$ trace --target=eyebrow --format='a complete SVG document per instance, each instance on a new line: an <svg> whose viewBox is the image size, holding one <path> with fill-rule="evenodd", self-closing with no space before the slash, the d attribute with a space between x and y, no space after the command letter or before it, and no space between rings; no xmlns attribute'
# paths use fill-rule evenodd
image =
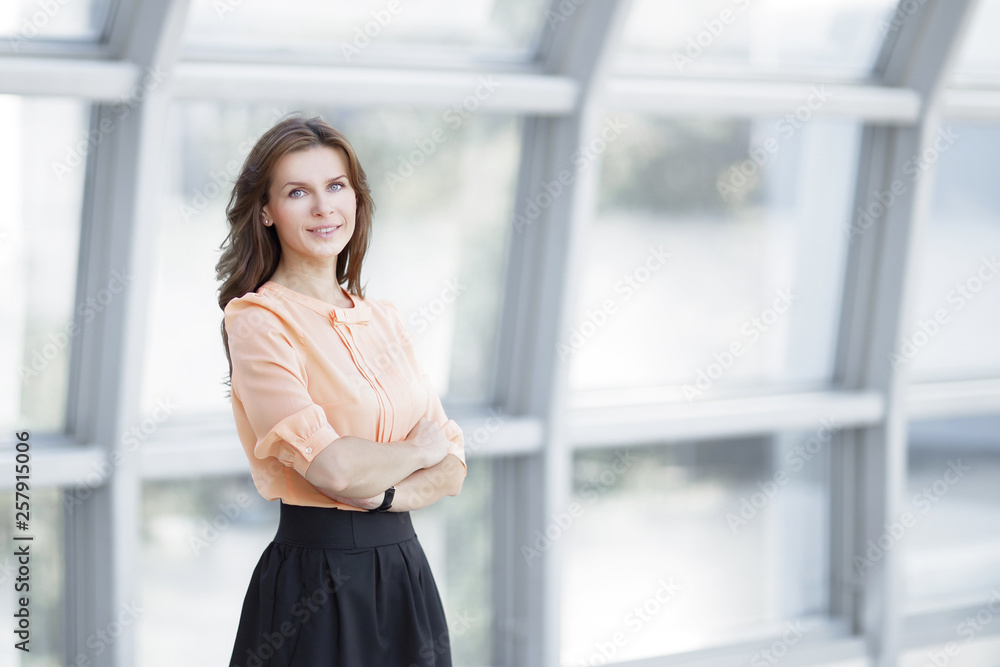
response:
<svg viewBox="0 0 1000 667"><path fill-rule="evenodd" d="M303 186L308 187L308 183L289 181L281 188L284 189L291 185L296 186ZM332 182L342 178L346 178L346 174L341 174L341 175L331 178L326 182Z"/></svg>

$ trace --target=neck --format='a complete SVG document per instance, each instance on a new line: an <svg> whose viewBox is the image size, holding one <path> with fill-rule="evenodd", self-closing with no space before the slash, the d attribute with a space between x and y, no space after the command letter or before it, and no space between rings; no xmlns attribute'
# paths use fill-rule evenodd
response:
<svg viewBox="0 0 1000 667"><path fill-rule="evenodd" d="M329 264L325 262L321 265L299 264L293 267L287 266L283 259L270 279L295 291L329 303L341 303L346 298L336 278L336 255Z"/></svg>

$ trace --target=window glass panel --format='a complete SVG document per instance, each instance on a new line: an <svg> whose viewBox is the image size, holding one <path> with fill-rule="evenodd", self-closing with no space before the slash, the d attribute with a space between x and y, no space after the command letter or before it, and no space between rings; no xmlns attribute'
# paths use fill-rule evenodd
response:
<svg viewBox="0 0 1000 667"><path fill-rule="evenodd" d="M110 0L8 0L0 5L0 37L5 37L14 51L18 52L27 44L36 39L52 39L79 38L95 40L100 37L109 17Z"/></svg>
<svg viewBox="0 0 1000 667"><path fill-rule="evenodd" d="M452 647L452 657L456 667L464 666L471 667L490 664L493 621L492 584L493 562L491 491L492 467L489 459L471 457L468 462L468 473L461 492L457 497L447 497L429 507L412 513L412 519L419 539L428 559L444 604Z"/></svg>
<svg viewBox="0 0 1000 667"><path fill-rule="evenodd" d="M690 2L686 0L636 0L625 26L620 64L625 69L642 69L651 64L673 74L688 74L720 69L782 70L791 73L807 71L814 75L865 77L872 69L884 36L892 29L894 0L823 0L803 3L795 0L711 0L704 2Z"/></svg>
<svg viewBox="0 0 1000 667"><path fill-rule="evenodd" d="M61 640L65 605L65 552L63 524L63 497L61 489L30 490L30 511L27 531L16 529L14 523L15 494L11 491L0 493L0 502L5 509L0 518L0 540L9 547L0 558L0 612L8 623L8 640L0 643L0 665L64 665ZM14 633L17 621L15 615L21 608L19 601L21 597L29 598L29 654L17 649L13 644L23 639ZM21 545L28 545L29 557L27 580L19 570L21 564L14 552ZM30 541L14 541L13 536L29 536L34 538ZM81 619L88 631L97 633L101 628L93 627L87 628L87 619ZM15 584L26 584L30 588L16 591ZM93 640L98 641L96 633Z"/></svg>
<svg viewBox="0 0 1000 667"><path fill-rule="evenodd" d="M7 286L5 298L0 301L0 380L0 423L5 431L24 430L58 432L64 429L72 339L87 325L82 309L79 328L73 322L84 176L86 171L89 107L80 102L60 99L0 96L0 198L6 205L0 224L0 258Z"/></svg>
<svg viewBox="0 0 1000 667"><path fill-rule="evenodd" d="M563 665L602 664L697 649L713 644L764 637L785 631L785 621L825 617L828 599L829 492L828 461L832 429L817 424L817 431L735 441L706 442L579 452L574 455L572 504L553 539L566 539L562 597L562 661Z"/></svg>
<svg viewBox="0 0 1000 667"><path fill-rule="evenodd" d="M987 78L996 81L1000 72L1000 45L995 38L997 28L1000 27L1000 0L980 0L977 6L959 51L953 72L956 79L978 79Z"/></svg>
<svg viewBox="0 0 1000 667"><path fill-rule="evenodd" d="M269 503L262 498L248 475L234 478L147 482L143 484L141 573L143 613L137 623L138 663L150 667L186 664L228 664L248 583L261 554L274 535L278 520L278 502Z"/></svg>
<svg viewBox="0 0 1000 667"><path fill-rule="evenodd" d="M138 621L139 663L147 667L170 667L181 664L228 664L247 586L262 552L273 538L278 524L279 504L261 499L249 476L232 478L145 482L143 494L142 575L143 613ZM448 617L455 667L488 664L491 635L490 575L489 462L470 460L468 476L459 497L448 497L412 515L417 534L428 558Z"/></svg>
<svg viewBox="0 0 1000 667"><path fill-rule="evenodd" d="M728 119L679 120L620 115L608 121L622 126L620 137L608 143L603 160L596 221L586 238L577 314L570 330L562 332L558 352L571 360L570 384L576 390L660 386L677 397L695 400L756 385L824 386L831 380L859 132L855 123L807 119L802 107L782 119L756 120Z"/></svg>
<svg viewBox="0 0 1000 667"><path fill-rule="evenodd" d="M955 624L958 653L956 654L956 640L910 649L901 653L898 663L899 667L925 667L929 664L933 665L935 661L947 661L948 667L991 667L996 661L996 656L1000 655L1000 638L988 634L979 630L970 637L967 628L982 628L982 625L960 625L964 620ZM995 619L996 604L992 603L992 607L985 605L976 611L977 615L981 613L984 618ZM964 629L966 634L957 634Z"/></svg>
<svg viewBox="0 0 1000 667"><path fill-rule="evenodd" d="M946 125L942 131L947 139L937 161L930 218L918 257L919 264L915 305L915 322L904 333L893 361L912 365L912 377L917 380L1000 377L1000 260L1000 195L994 177L1000 170L1000 125Z"/></svg>
<svg viewBox="0 0 1000 667"><path fill-rule="evenodd" d="M410 326L423 366L443 398L473 402L484 400L494 351L503 279L504 256L518 161L520 124L514 116L470 115L456 126L438 112L314 110L350 139L368 176L376 206L372 239L361 275L366 297L396 302ZM158 399L171 399L179 414L231 410L222 382L228 370L219 330L221 320L214 269L226 233L225 206L242 162L258 136L286 112L282 109L206 103L175 105L170 125L170 157L159 221L155 282L150 306L143 397L146 412L153 410ZM419 143L435 145L433 152L419 149ZM175 363L181 349L189 363Z"/></svg>
<svg viewBox="0 0 1000 667"><path fill-rule="evenodd" d="M212 0L193 0L185 38L188 45L227 48L270 49L303 53L314 52L356 65L374 54L411 61L423 54L459 49L485 57L526 59L531 53L544 16L545 0L475 0L459 3L431 0L397 2L393 0L367 0L360 2L325 2L321 0L293 0L279 4L265 0L244 0L231 6Z"/></svg>
<svg viewBox="0 0 1000 667"><path fill-rule="evenodd" d="M1000 416L912 423L909 430L908 487L904 511L912 515L911 525L900 539L905 541L906 547L902 552L906 584L905 591L908 611L919 612L949 604L972 605L991 598L991 591L1000 591L1000 488Z"/></svg>

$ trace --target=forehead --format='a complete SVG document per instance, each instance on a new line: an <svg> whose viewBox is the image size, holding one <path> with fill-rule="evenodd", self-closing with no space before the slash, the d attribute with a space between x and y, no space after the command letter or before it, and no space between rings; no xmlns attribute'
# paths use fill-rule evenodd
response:
<svg viewBox="0 0 1000 667"><path fill-rule="evenodd" d="M314 181L319 182L342 175L347 175L347 158L343 150L326 146L318 146L288 153L281 157L275 166L274 182L278 187L282 187L289 180L304 182Z"/></svg>

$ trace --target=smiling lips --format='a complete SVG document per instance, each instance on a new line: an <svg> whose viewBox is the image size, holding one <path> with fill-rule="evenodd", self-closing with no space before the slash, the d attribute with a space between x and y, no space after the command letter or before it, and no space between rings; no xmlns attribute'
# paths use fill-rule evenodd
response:
<svg viewBox="0 0 1000 667"><path fill-rule="evenodd" d="M332 236L342 225L333 225L329 226L307 230L310 232L325 238Z"/></svg>

